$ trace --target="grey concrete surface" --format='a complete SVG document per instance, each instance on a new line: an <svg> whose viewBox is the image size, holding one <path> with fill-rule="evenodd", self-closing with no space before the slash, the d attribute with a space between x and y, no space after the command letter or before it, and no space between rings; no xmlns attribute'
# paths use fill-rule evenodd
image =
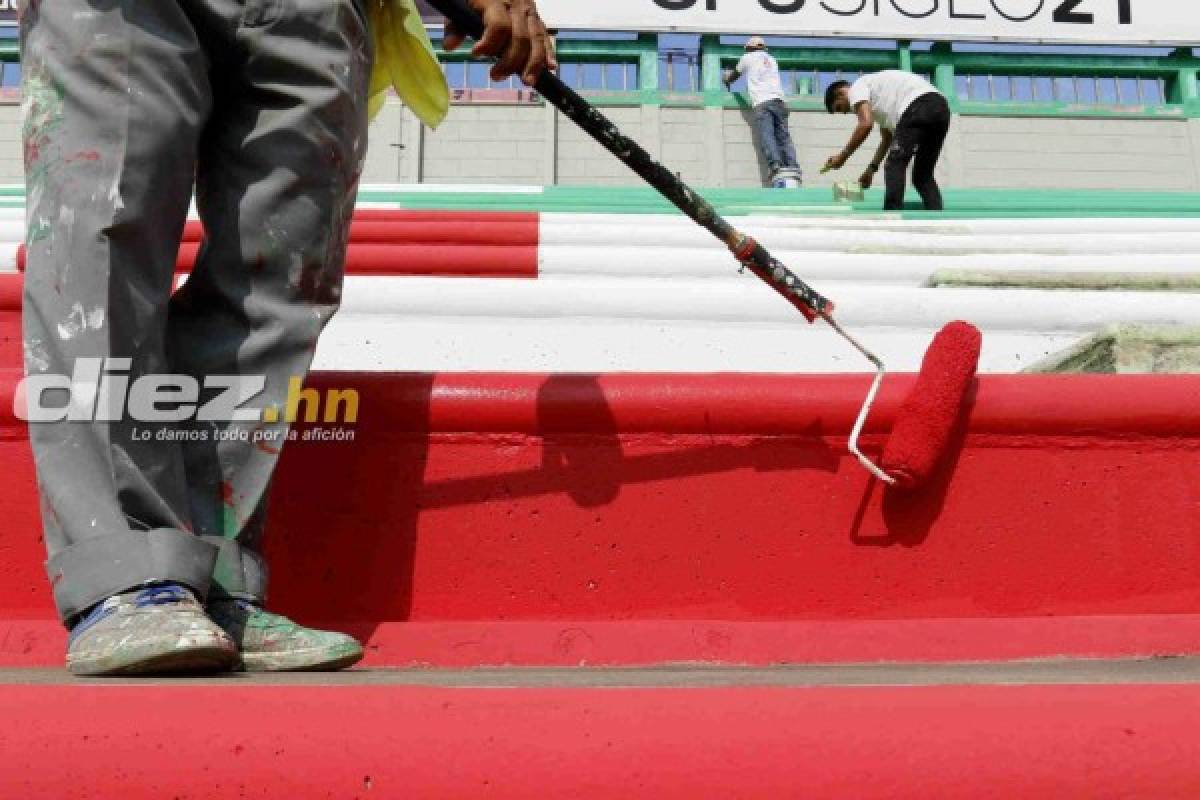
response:
<svg viewBox="0 0 1200 800"><path fill-rule="evenodd" d="M79 679L60 669L0 669L0 694L5 685L119 685L338 686L416 686L462 688L511 688L536 687L587 688L661 688L878 686L983 685L1107 685L1200 683L1200 656L1125 660L1055 660L991 663L888 664L751 667L722 667L699 665L681 665L646 668L490 668L468 669L358 669L328 674L297 673L264 675L236 674L206 678Z"/></svg>

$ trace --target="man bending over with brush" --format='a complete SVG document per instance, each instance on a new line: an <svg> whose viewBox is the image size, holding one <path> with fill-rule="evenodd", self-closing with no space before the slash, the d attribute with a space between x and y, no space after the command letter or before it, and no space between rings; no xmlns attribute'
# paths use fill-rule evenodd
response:
<svg viewBox="0 0 1200 800"><path fill-rule="evenodd" d="M445 80L412 0L29 0L21 17L28 231L23 323L27 385L55 385L30 396L29 408L50 408L50 418L30 420L51 586L68 638L67 665L76 674L93 675L341 668L362 658L361 645L345 634L309 629L263 609L268 575L261 548L270 489L288 424L279 418L291 382L306 377L318 337L340 302L349 227L366 150L368 115L393 83L421 119L436 125L448 106ZM472 52L496 57L493 80L517 74L531 84L554 61L549 38L532 0L471 0L487 30ZM172 295L173 276L192 191L207 237L186 285ZM229 410L196 417L219 394ZM465 38L450 27L445 42L451 49Z"/></svg>
<svg viewBox="0 0 1200 800"><path fill-rule="evenodd" d="M825 103L829 113L856 114L857 125L846 147L827 161L826 169L841 169L869 137L875 124L880 125L882 139L870 164L859 180L863 188L870 188L879 169L886 159L885 174L886 191L884 209L902 210L908 166L913 163L913 183L928 211L943 211L943 200L934 174L951 121L951 112L945 97L930 83L917 75L905 71L890 70L862 76L857 82L837 81L828 87Z"/></svg>

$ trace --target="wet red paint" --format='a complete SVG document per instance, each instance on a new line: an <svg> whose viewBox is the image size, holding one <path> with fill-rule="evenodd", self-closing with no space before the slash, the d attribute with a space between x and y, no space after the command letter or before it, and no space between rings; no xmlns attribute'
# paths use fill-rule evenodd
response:
<svg viewBox="0 0 1200 800"><path fill-rule="evenodd" d="M23 291L23 284L22 275L0 274L0 311L20 311L22 307Z"/></svg>
<svg viewBox="0 0 1200 800"><path fill-rule="evenodd" d="M537 245L539 238L539 214L530 212L420 211L381 209L355 209L351 219L352 241L364 243L405 243L480 245ZM205 237L203 224L197 220L189 220L185 226L182 242L197 243Z"/></svg>
<svg viewBox="0 0 1200 800"><path fill-rule="evenodd" d="M539 214L523 212L466 212L366 209L354 211L349 233L349 247L345 260L345 273L360 275L429 275L533 278L538 276ZM186 224L177 261L177 272L188 272L193 270L205 232L200 222L193 220ZM258 271L266 264L256 256L248 268ZM24 252L18 251L18 269L24 270Z"/></svg>
<svg viewBox="0 0 1200 800"><path fill-rule="evenodd" d="M353 231L344 262L345 273L352 275L432 275L470 277L535 278L538 274L538 245L449 244L397 242L390 243L368 242L359 243ZM186 273L194 268L200 248L200 242L184 241L180 247L176 268L177 272ZM18 269L24 270L24 256L18 252ZM257 264L252 261L250 268L255 269Z"/></svg>
<svg viewBox="0 0 1200 800"><path fill-rule="evenodd" d="M1195 653L1200 649L1200 383L1198 376L983 376L975 394L968 437L925 490L905 498L883 493L845 452L845 438L869 383L869 376L701 375L316 375L313 389L357 389L362 400L353 444L295 442L284 450L266 544L277 608L301 619L354 629L378 644L376 665L422 662L433 665L712 662L762 664L792 661L916 660ZM0 377L0 467L7 524L0 531L0 624L43 624L30 656L0 649L0 661L62 660L43 568L44 550L30 535L39 518L25 426L10 417L19 370ZM881 447L915 378L889 375L865 436L869 453Z"/></svg>
<svg viewBox="0 0 1200 800"><path fill-rule="evenodd" d="M53 684L4 686L5 725L0 730L0 794L15 798L120 797L126 800L155 800L174 795L215 799L309 797L538 798L783 798L885 800L896 798L1008 798L1070 800L1101 798L1196 798L1200 784L1200 741L1195 735L1200 685L759 687L665 688L456 688L386 685L265 685L226 680L221 684L90 686L62 681ZM163 757L167 744L187 757Z"/></svg>

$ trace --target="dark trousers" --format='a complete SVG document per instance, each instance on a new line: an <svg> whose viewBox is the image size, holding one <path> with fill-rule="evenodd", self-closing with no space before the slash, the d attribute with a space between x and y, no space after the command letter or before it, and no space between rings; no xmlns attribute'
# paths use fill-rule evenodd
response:
<svg viewBox="0 0 1200 800"><path fill-rule="evenodd" d="M795 150L788 126L789 111L783 100L774 99L754 107L754 122L759 145L772 175L782 167L797 168L798 164Z"/></svg>
<svg viewBox="0 0 1200 800"><path fill-rule="evenodd" d="M888 154L885 167L886 190L884 210L900 210L903 206L908 166L913 163L913 184L923 200L926 210L939 211L943 209L942 195L935 179L935 170L951 122L951 112L945 97L938 93L930 93L917 99L903 115L895 131L892 146Z"/></svg>

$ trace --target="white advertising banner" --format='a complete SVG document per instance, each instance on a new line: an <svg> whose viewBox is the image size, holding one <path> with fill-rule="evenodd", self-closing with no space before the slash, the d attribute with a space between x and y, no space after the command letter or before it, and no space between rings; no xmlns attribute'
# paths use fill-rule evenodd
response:
<svg viewBox="0 0 1200 800"><path fill-rule="evenodd" d="M554 28L581 30L626 30L834 37L1122 44L1200 44L1200 2L1196 0L537 0L545 21Z"/></svg>

